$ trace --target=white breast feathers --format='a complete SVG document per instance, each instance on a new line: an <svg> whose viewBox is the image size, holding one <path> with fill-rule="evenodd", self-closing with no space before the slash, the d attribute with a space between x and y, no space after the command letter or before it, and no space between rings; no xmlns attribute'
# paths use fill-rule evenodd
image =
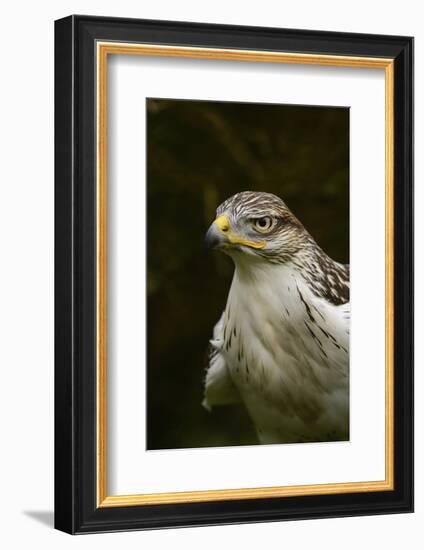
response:
<svg viewBox="0 0 424 550"><path fill-rule="evenodd" d="M211 341L212 353L205 384L205 406L210 406L242 400L254 423L261 443L269 443L346 440L349 436L349 304L336 305L316 296L295 266L258 263L257 267L244 270L242 264L236 267L225 311L216 327Z"/></svg>

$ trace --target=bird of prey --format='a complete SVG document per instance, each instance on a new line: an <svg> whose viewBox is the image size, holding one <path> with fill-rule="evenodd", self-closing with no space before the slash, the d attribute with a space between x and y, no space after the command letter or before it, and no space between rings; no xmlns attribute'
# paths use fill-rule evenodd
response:
<svg viewBox="0 0 424 550"><path fill-rule="evenodd" d="M218 207L215 218L206 235L206 244L229 255L234 262L235 268L225 310L215 327L210 341L203 404L209 411L213 406L240 402L244 404L255 426L260 444L349 440L349 266L334 262L321 248L280 198L270 193L245 191L232 196Z"/></svg>

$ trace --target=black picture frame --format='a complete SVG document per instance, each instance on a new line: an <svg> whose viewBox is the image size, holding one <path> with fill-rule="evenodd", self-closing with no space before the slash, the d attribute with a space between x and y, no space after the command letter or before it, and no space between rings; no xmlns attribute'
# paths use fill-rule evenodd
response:
<svg viewBox="0 0 424 550"><path fill-rule="evenodd" d="M413 509L413 39L409 37L218 25L82 16L73 15L55 22L55 528L72 534L154 528L207 525L409 512ZM96 490L96 165L95 43L100 40L263 51L387 58L394 59L394 313L394 490L369 492L137 506L97 507Z"/></svg>

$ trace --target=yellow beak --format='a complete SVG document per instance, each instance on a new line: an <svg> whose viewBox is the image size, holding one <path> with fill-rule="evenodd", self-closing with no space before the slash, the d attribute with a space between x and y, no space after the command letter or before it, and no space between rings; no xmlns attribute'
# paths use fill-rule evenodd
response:
<svg viewBox="0 0 424 550"><path fill-rule="evenodd" d="M226 215L219 215L211 225L205 237L206 245L211 248L220 247L226 247L232 245L242 245L256 249L263 249L266 245L266 241L261 241L257 242L243 239L233 233L231 229L230 221Z"/></svg>

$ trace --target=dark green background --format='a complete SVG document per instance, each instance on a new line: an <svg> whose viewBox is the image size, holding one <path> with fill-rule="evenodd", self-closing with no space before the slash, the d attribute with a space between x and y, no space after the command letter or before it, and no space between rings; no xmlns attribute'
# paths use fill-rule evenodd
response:
<svg viewBox="0 0 424 550"><path fill-rule="evenodd" d="M201 407L206 348L213 327L224 309L233 269L230 257L204 249L204 234L214 218L215 209L224 199L242 190L256 190L272 192L280 196L310 232L321 247L335 260L347 263L349 250L349 110L345 108L147 99L147 186L148 276L147 439L148 449L236 445L257 443L256 436L245 411L235 406L216 407L210 414Z"/></svg>

